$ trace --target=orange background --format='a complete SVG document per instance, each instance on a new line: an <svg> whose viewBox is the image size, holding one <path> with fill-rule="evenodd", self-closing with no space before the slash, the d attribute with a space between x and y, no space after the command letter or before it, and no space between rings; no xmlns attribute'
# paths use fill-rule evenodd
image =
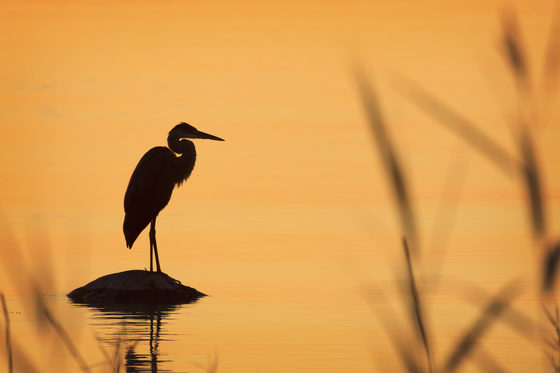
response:
<svg viewBox="0 0 560 373"><path fill-rule="evenodd" d="M207 293L241 302L238 317L220 319L214 328L196 334L204 355L216 347L225 359L224 371L275 371L276 367L298 371L331 368L340 371L346 363L356 371L371 369L370 342L376 351L392 350L357 287L372 283L393 284L395 268L402 264L398 222L391 194L377 156L352 74L352 65L359 60L373 76L390 131L408 173L425 255L424 271L441 267L451 289L455 281L471 281L491 292L516 276L523 276L533 290L538 266L529 228L522 186L504 177L495 167L399 94L395 82L400 73L412 78L470 119L512 154L516 152L510 125L517 106L515 86L500 51L500 2L399 1L284 1L2 2L0 13L0 204L6 222L22 252L3 249L4 264L29 261L31 267L51 266L50 294L63 294L104 274L148 266L148 234L143 233L131 251L126 249L122 228L124 193L131 174L141 156L152 146L165 145L167 132L183 120L203 131L224 138L226 142L195 141L199 157L193 174L158 218L158 242L164 271ZM552 111L551 120L533 128L544 180L551 235L558 238L560 189L558 112ZM554 9L552 1L514 2L534 78L539 76ZM453 340L463 330L453 321L477 312L456 301L452 290L434 297L434 309L441 314L441 341ZM261 346L264 357L244 354L252 348L235 341L246 333L256 346L276 335L281 345ZM26 291L21 283L4 274L1 289L15 300ZM506 361L526 350L522 342L501 354ZM339 319L346 340L328 338ZM509 337L498 333L493 346L500 352ZM522 367L534 364L534 351L520 357ZM534 311L536 294L530 293L522 306ZM293 299L288 313L272 311L287 305L279 300ZM317 333L305 334L311 320L317 320ZM348 349L329 363L320 358ZM360 335L363 324L375 337ZM260 316L244 312L262 307ZM286 355L265 355L277 348ZM399 289L388 297L399 302ZM302 339L293 346L282 342ZM181 350L180 342L169 348Z"/></svg>

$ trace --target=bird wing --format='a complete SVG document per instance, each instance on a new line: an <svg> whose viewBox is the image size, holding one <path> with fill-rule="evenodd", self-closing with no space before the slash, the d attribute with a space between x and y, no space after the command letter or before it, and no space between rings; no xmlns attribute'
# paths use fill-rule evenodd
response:
<svg viewBox="0 0 560 373"><path fill-rule="evenodd" d="M132 175L124 198L125 218L123 229L127 243L127 247L131 248L137 237L168 203L171 197L174 186L175 176L174 162L176 157L167 147L155 147L150 150L141 158Z"/></svg>

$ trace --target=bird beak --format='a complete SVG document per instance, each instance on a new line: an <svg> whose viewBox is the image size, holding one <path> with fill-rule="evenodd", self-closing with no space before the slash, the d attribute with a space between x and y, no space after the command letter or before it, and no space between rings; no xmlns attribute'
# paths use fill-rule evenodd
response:
<svg viewBox="0 0 560 373"><path fill-rule="evenodd" d="M189 134L188 138L194 138L207 139L219 141L225 141L223 139L213 135L206 133L197 130L196 132Z"/></svg>

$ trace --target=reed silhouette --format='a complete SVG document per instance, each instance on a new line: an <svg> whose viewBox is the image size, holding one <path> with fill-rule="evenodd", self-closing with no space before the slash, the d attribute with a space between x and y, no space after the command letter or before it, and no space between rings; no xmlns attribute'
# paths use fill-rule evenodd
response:
<svg viewBox="0 0 560 373"><path fill-rule="evenodd" d="M73 368L83 372L92 372L92 366L97 364L88 363L68 331L74 326L64 322L58 315L44 294L53 292L48 286L54 282L50 279L53 270L50 265L51 261L49 248L49 240L44 236L40 238L41 246L32 247L32 252L37 255L31 255L33 263L29 264L23 261L17 262L5 260L0 260L3 264L5 272L12 283L17 284L26 294L32 294L32 297L24 297L28 302L25 307L26 311L32 315L37 327L43 332L48 331L57 337L54 342L57 349L64 358L69 357L75 362ZM26 350L26 340L22 341L11 334L10 321L8 310L9 304L2 293L1 299L4 316L6 344L8 356L8 372L38 372L44 370L31 357ZM21 258L25 257L12 232L5 217L0 210L0 233L7 244L5 248L16 254ZM29 228L43 236L46 232L43 221L39 220ZM105 361L100 364L111 366L111 361ZM44 332L37 335L44 336Z"/></svg>
<svg viewBox="0 0 560 373"><path fill-rule="evenodd" d="M560 63L558 48L560 44L560 17L555 13L540 84L539 92L545 92L549 97L540 99L546 102L544 115L538 115L537 110L535 88L539 86L533 82L527 54L523 48L522 34L516 14L511 8L502 11L502 50L507 64L510 68L518 90L518 102L517 117L511 125L518 151L515 155L509 153L477 127L478 126L412 80L402 75L398 77L397 89L406 98L444 127L454 133L512 180L524 188L531 231L535 244L541 254L541 291L545 299L543 306L546 319L554 327L555 337L544 339L549 349L546 353L554 371L560 371L560 331L557 305L554 316L549 310L553 301L560 254L560 244L551 238L547 222L547 206L544 198L542 178L531 129L538 127L537 118L549 116L551 111L550 104L557 94ZM407 372L455 372L469 357L484 371L505 371L504 366L487 351L481 348L480 342L492 325L499 321L507 324L534 344L539 342L532 330L538 329L540 324L535 324L526 316L511 309L512 302L521 294L522 288L518 280L512 279L481 308L480 315L457 342L451 345L448 357L439 363L433 360L434 339L427 326L423 293L419 290L418 281L415 276L415 267L422 265L418 257L410 258L409 237L418 244L414 214L403 167L398 160L397 152L388 135L387 125L382 116L378 96L364 67L355 63L354 73L355 83L391 188L395 197L397 210L401 218L401 225L405 267L403 281L409 304L409 313L418 344L396 338L390 328L385 326ZM391 321L382 318L382 323L389 325ZM479 288L479 294L486 293ZM471 354L476 348L477 354Z"/></svg>

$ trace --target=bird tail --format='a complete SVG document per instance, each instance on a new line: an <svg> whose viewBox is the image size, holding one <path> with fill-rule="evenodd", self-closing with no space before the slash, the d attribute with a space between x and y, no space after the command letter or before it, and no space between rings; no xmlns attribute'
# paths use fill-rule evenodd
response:
<svg viewBox="0 0 560 373"><path fill-rule="evenodd" d="M144 228L138 229L138 225L137 224L133 224L131 220L128 215L125 215L125 219L123 225L123 230L125 237L127 248L131 249L133 245L137 238Z"/></svg>

